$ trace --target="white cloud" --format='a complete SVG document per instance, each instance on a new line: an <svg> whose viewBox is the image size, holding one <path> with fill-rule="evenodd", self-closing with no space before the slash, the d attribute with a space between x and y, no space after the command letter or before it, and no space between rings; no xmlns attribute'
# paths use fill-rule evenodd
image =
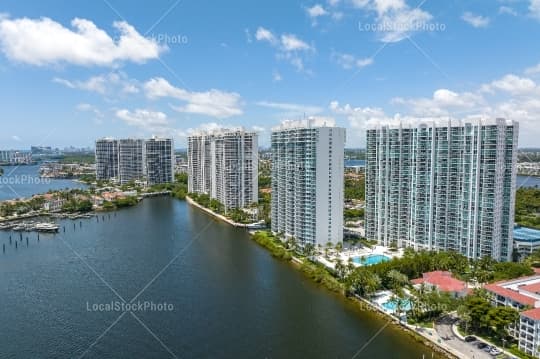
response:
<svg viewBox="0 0 540 359"><path fill-rule="evenodd" d="M131 79L123 72L113 72L111 73L94 76L85 81L77 80L69 80L57 77L53 78L53 82L63 85L69 88L98 93L104 95L117 95L120 93L131 94L135 94L139 92L139 85L135 80Z"/></svg>
<svg viewBox="0 0 540 359"><path fill-rule="evenodd" d="M312 47L305 42L300 39L295 35L291 34L283 34L281 37L281 44L284 50L284 51L288 52L295 51L301 51L312 50Z"/></svg>
<svg viewBox="0 0 540 359"><path fill-rule="evenodd" d="M335 100L330 105L330 110L336 114L346 116L350 125L350 130L347 137L353 141L348 141L349 146L355 147L355 141L360 144L364 141L366 125L382 121L385 122L396 123L401 120L414 121L442 118L453 118L470 119L479 117L496 118L501 117L520 122L520 146L534 146L540 134L540 128L537 123L540 118L540 86L532 79L511 74L507 74L486 84L482 84L470 91L458 92L447 89L437 89L431 97L404 98L400 97L392 99L391 104L396 109L406 114L402 115L398 112L392 116L388 115L381 108L363 107L353 107L347 104L342 106ZM540 71L540 65L527 70L532 73Z"/></svg>
<svg viewBox="0 0 540 359"><path fill-rule="evenodd" d="M338 53L336 52L332 54L333 60L343 68L347 70L354 69L360 69L373 64L373 58L357 58L353 55L345 53Z"/></svg>
<svg viewBox="0 0 540 359"><path fill-rule="evenodd" d="M314 18L320 17L321 16L325 16L329 14L324 8L322 5L318 4L306 9L306 11L309 17Z"/></svg>
<svg viewBox="0 0 540 359"><path fill-rule="evenodd" d="M136 63L144 63L150 60L158 58L166 48L160 45L155 41L144 37L132 26L126 22L120 21L113 23L113 27L119 32L119 36L112 37L89 20L75 18L71 23L73 29L66 28L61 24L48 18L34 19L25 18L15 19L5 18L0 20L0 45L3 52L10 60L38 66L42 66L66 63L85 66L113 66L119 63L128 61Z"/></svg>
<svg viewBox="0 0 540 359"><path fill-rule="evenodd" d="M278 71L274 71L272 75L273 82L279 82L283 80L282 76Z"/></svg>
<svg viewBox="0 0 540 359"><path fill-rule="evenodd" d="M92 77L86 81L72 81L60 78L54 78L53 82L61 84L69 88L82 90L104 94L106 90L106 85L107 80L105 76L96 76Z"/></svg>
<svg viewBox="0 0 540 359"><path fill-rule="evenodd" d="M329 5L335 7L333 6L337 6L340 2L340 0L329 0L327 1Z"/></svg>
<svg viewBox="0 0 540 359"><path fill-rule="evenodd" d="M304 58L305 54L315 52L315 48L293 34L282 34L279 38L270 31L262 27L259 27L256 34L256 39L259 41L268 42L277 50L276 57L279 59L286 60L291 64L299 71L305 71L309 73L311 71L306 71L304 65Z"/></svg>
<svg viewBox="0 0 540 359"><path fill-rule="evenodd" d="M447 116L454 113L461 113L477 109L484 101L481 95L470 92L457 93L447 89L438 89L433 94L432 98L421 98L407 99L399 97L392 99L392 103L398 105L404 105L409 108L413 115L425 117L426 116Z"/></svg>
<svg viewBox="0 0 540 359"><path fill-rule="evenodd" d="M276 44L277 40L273 33L269 30L262 27L259 27L256 32L255 37L257 41L266 41L272 44Z"/></svg>
<svg viewBox="0 0 540 359"><path fill-rule="evenodd" d="M306 115L307 116L315 115L321 113L323 110L323 108L316 106L307 105L291 103L285 103L265 101L261 101L254 103L259 106L284 111L278 115L283 118L290 118L302 116Z"/></svg>
<svg viewBox="0 0 540 359"><path fill-rule="evenodd" d="M530 0L529 11L530 11L530 15L540 20L540 0Z"/></svg>
<svg viewBox="0 0 540 359"><path fill-rule="evenodd" d="M482 86L482 91L487 92L492 92L496 90L504 91L513 95L528 94L534 91L537 87L536 83L532 80L528 78L524 78L511 74L509 74L500 79L494 81L490 84Z"/></svg>
<svg viewBox="0 0 540 359"><path fill-rule="evenodd" d="M530 75L540 73L540 63L535 66L528 68L525 70L525 74Z"/></svg>
<svg viewBox="0 0 540 359"><path fill-rule="evenodd" d="M410 8L404 0L352 0L353 6L376 13L375 23L370 25L368 30L364 29L360 23L359 27L361 31L375 31L382 42L391 43L402 41L414 33L420 31L430 28L427 25L433 18L431 14L419 8Z"/></svg>
<svg viewBox="0 0 540 359"><path fill-rule="evenodd" d="M22 140L19 136L15 135L14 135L10 138L12 138L12 140L19 142L23 141Z"/></svg>
<svg viewBox="0 0 540 359"><path fill-rule="evenodd" d="M519 15L518 14L512 7L506 6L500 6L499 9L499 14L505 14L515 16Z"/></svg>
<svg viewBox="0 0 540 359"><path fill-rule="evenodd" d="M340 105L338 101L332 101L329 106L331 111L335 114L345 116L349 124L349 129L347 133L347 145L350 147L359 147L365 145L365 132L367 125L374 122L381 121L385 121L390 119L385 113L383 109L375 107L354 107L348 104Z"/></svg>
<svg viewBox="0 0 540 359"><path fill-rule="evenodd" d="M193 92L180 88L175 87L166 80L158 77L150 80L143 85L147 96L152 99L161 98L174 98L186 102L184 106L174 106L175 111L205 115L218 118L225 118L243 114L240 95L236 93L226 92L214 89L204 92Z"/></svg>
<svg viewBox="0 0 540 359"><path fill-rule="evenodd" d="M490 22L490 18L484 17L480 15L476 15L470 12L465 12L462 16L461 18L472 26L476 28L483 28L488 26Z"/></svg>
<svg viewBox="0 0 540 359"><path fill-rule="evenodd" d="M126 109L121 109L116 111L116 117L120 119L126 124L137 128L145 132L157 135L170 135L172 131L169 126L170 122L166 114L162 112L143 109L137 109L133 112Z"/></svg>

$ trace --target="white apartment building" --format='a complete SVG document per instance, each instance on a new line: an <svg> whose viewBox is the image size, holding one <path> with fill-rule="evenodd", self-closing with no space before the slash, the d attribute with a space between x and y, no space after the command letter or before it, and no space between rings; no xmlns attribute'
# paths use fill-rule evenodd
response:
<svg viewBox="0 0 540 359"><path fill-rule="evenodd" d="M207 194L212 198L217 200L224 205L226 211L236 208L244 208L258 201L258 135L253 132L248 132L242 129L231 130L227 129L201 132L188 137L188 191L192 193Z"/></svg>
<svg viewBox="0 0 540 359"><path fill-rule="evenodd" d="M165 183L170 183L174 181L174 161L175 161L173 140L154 137L148 140L138 139L122 139L118 140L110 138L100 139L96 141L96 180L109 180L123 184L133 181L145 181L150 185Z"/></svg>
<svg viewBox="0 0 540 359"><path fill-rule="evenodd" d="M96 167L96 180L117 180L119 175L118 150L118 142L116 139L108 138L104 138L96 141L95 157Z"/></svg>
<svg viewBox="0 0 540 359"><path fill-rule="evenodd" d="M145 155L145 149L144 140L140 139L121 139L118 141L119 171L119 181L122 185L132 181L141 180L145 175L145 164L146 160Z"/></svg>
<svg viewBox="0 0 540 359"><path fill-rule="evenodd" d="M272 231L289 237L293 237L302 245L310 244L324 246L328 243L336 244L343 241L344 170L344 148L346 137L345 129L331 126L321 119L309 119L300 121L288 121L273 129L271 140L272 162L272 196L271 223Z"/></svg>
<svg viewBox="0 0 540 359"><path fill-rule="evenodd" d="M514 216L517 148L519 123L502 119L481 119L470 121L446 120L402 122L391 125L379 124L367 130L366 177L366 237L386 246L394 244L400 247L433 250L453 250L471 258L489 256L497 260L511 260Z"/></svg>
<svg viewBox="0 0 540 359"><path fill-rule="evenodd" d="M150 139L145 141L145 156L146 180L149 185L168 183L174 182L174 164L175 160L174 147L174 143L172 139L168 138L163 138L153 137Z"/></svg>

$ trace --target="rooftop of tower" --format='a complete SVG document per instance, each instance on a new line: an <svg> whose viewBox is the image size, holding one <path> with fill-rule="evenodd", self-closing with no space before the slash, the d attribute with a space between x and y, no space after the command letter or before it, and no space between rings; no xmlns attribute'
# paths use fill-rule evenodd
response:
<svg viewBox="0 0 540 359"><path fill-rule="evenodd" d="M283 121L280 125L272 128L272 131L281 131L290 129L305 128L318 128L331 127L335 127L335 121L333 118L315 117L310 117L305 119L299 120L287 120Z"/></svg>
<svg viewBox="0 0 540 359"><path fill-rule="evenodd" d="M502 122L508 126L517 125L518 123L512 120L508 120L504 118L495 118L483 116L474 117L463 119L459 119L448 117L440 117L436 118L428 117L424 118L420 117L416 118L410 117L368 121L367 124L367 129L372 129L387 128L391 129L406 128L429 127L462 127L466 125L479 126L487 126L496 125Z"/></svg>

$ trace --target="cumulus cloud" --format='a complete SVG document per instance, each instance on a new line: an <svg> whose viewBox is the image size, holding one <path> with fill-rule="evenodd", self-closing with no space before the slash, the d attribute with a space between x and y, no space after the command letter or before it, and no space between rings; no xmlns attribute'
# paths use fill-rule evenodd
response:
<svg viewBox="0 0 540 359"><path fill-rule="evenodd" d="M367 126L373 123L391 120L385 113L383 109L375 107L354 107L349 104L342 105L337 101L332 101L329 107L332 112L337 115L341 115L346 117L349 125L347 136L347 142L349 147L360 147L365 145L365 131Z"/></svg>
<svg viewBox="0 0 540 359"><path fill-rule="evenodd" d="M266 28L260 27L257 30L255 37L257 41L266 42L268 43L277 50L276 57L287 61L293 65L298 71L304 71L304 57L306 54L315 52L315 48L304 41L294 34L283 34L279 37Z"/></svg>
<svg viewBox="0 0 540 359"><path fill-rule="evenodd" d="M374 61L373 58L367 57L369 58L358 58L351 54L334 52L332 55L332 59L339 65L344 69L348 70L353 69L360 69L372 65Z"/></svg>
<svg viewBox="0 0 540 359"><path fill-rule="evenodd" d="M461 16L462 20L466 22L472 26L476 28L481 28L486 27L490 24L490 19L486 17L480 15L476 15L470 12L466 12Z"/></svg>
<svg viewBox="0 0 540 359"><path fill-rule="evenodd" d="M502 78L494 81L487 85L483 85L481 90L485 92L493 92L497 90L506 92L512 95L526 94L530 93L536 89L537 85L532 79L520 77L512 74L508 74Z"/></svg>
<svg viewBox="0 0 540 359"><path fill-rule="evenodd" d="M471 119L478 118L497 118L501 117L520 122L520 144L524 146L533 146L540 133L540 128L537 123L540 118L540 86L533 79L512 74L507 74L488 83L482 84L469 91L458 92L447 89L437 89L430 97L422 97L408 98L398 97L391 100L391 104L394 110L395 115L388 115L383 109L375 107L354 107L348 104L342 105L337 101L330 102L330 110L337 115L345 116L349 122L350 128L347 137L355 137L357 142L363 144L366 127L380 122L387 123L397 123L401 121L420 121L445 118ZM536 66L525 71L531 73L540 73L540 67ZM355 147L354 141L348 141L350 146Z"/></svg>
<svg viewBox="0 0 540 359"><path fill-rule="evenodd" d="M257 41L266 41L272 44L276 44L277 40L273 33L269 30L262 27L259 27L256 32L255 37Z"/></svg>
<svg viewBox="0 0 540 359"><path fill-rule="evenodd" d="M225 118L237 115L241 115L243 113L240 94L232 92L225 92L214 89L204 92L193 92L173 86L166 79L157 77L147 81L144 85L145 94L151 99L164 98L172 98L186 102L183 106L173 106L175 110L181 112L205 115L218 118Z"/></svg>
<svg viewBox="0 0 540 359"><path fill-rule="evenodd" d="M483 99L480 95L470 92L459 93L446 89L437 89L431 98L414 98L410 99L400 98L400 97L392 99L392 104L403 105L409 108L412 114L416 116L447 116L451 114L460 113L475 109L483 104Z"/></svg>
<svg viewBox="0 0 540 359"><path fill-rule="evenodd" d="M130 111L126 109L121 109L116 111L115 116L128 125L137 128L143 132L153 134L151 135L168 136L175 135L177 131L170 127L170 122L167 115L162 112L145 109L137 109L134 111Z"/></svg>
<svg viewBox="0 0 540 359"><path fill-rule="evenodd" d="M316 18L322 16L328 15L329 13L325 10L323 6L319 4L318 4L306 9L306 11L309 17L314 18Z"/></svg>
<svg viewBox="0 0 540 359"><path fill-rule="evenodd" d="M117 95L122 93L127 94L135 94L139 92L139 85L136 80L130 79L124 72L111 72L113 73L103 74L91 77L86 80L70 80L57 77L53 78L53 82L57 83L69 88L98 93L104 95Z"/></svg>
<svg viewBox="0 0 540 359"><path fill-rule="evenodd" d="M144 37L131 25L123 21L114 22L113 27L118 31L118 36L112 36L96 26L92 21L78 18L73 19L71 23L71 29L49 18L32 19L28 18L13 19L9 18L0 18L0 46L3 52L10 60L36 66L42 66L58 64L71 64L85 66L113 66L122 62L144 63L153 59L157 59L166 48L160 45L156 41Z"/></svg>
<svg viewBox="0 0 540 359"><path fill-rule="evenodd" d="M352 0L352 4L357 8L363 9L376 13L375 24L375 30L379 37L380 41L387 43L392 43L402 41L414 33L428 28L428 24L433 18L431 14L419 8L410 8L404 0ZM360 30L366 30L360 24Z"/></svg>

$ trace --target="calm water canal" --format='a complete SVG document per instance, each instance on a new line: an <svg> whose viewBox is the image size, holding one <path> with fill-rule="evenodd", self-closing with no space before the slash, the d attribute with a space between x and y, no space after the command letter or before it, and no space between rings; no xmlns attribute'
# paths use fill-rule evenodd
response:
<svg viewBox="0 0 540 359"><path fill-rule="evenodd" d="M219 222L183 202L167 198L147 199L137 207L117 212L99 220L61 221L66 230L54 235L25 234L15 250L14 242L20 235L8 232L0 232L0 246L6 243L6 254L0 254L0 358L74 358L82 355L86 358L173 358L169 350L179 358L351 358L384 326L385 322L357 309L351 304L315 285L290 265L273 259L268 253L250 240L245 232ZM431 351L388 326L355 358L423 358L431 358ZM167 311L139 311L135 313L143 324L130 314L126 314L109 329L122 312L115 311L95 311L96 306L119 301L113 290L128 302L147 286L136 301L154 305L167 303L175 308Z"/></svg>

